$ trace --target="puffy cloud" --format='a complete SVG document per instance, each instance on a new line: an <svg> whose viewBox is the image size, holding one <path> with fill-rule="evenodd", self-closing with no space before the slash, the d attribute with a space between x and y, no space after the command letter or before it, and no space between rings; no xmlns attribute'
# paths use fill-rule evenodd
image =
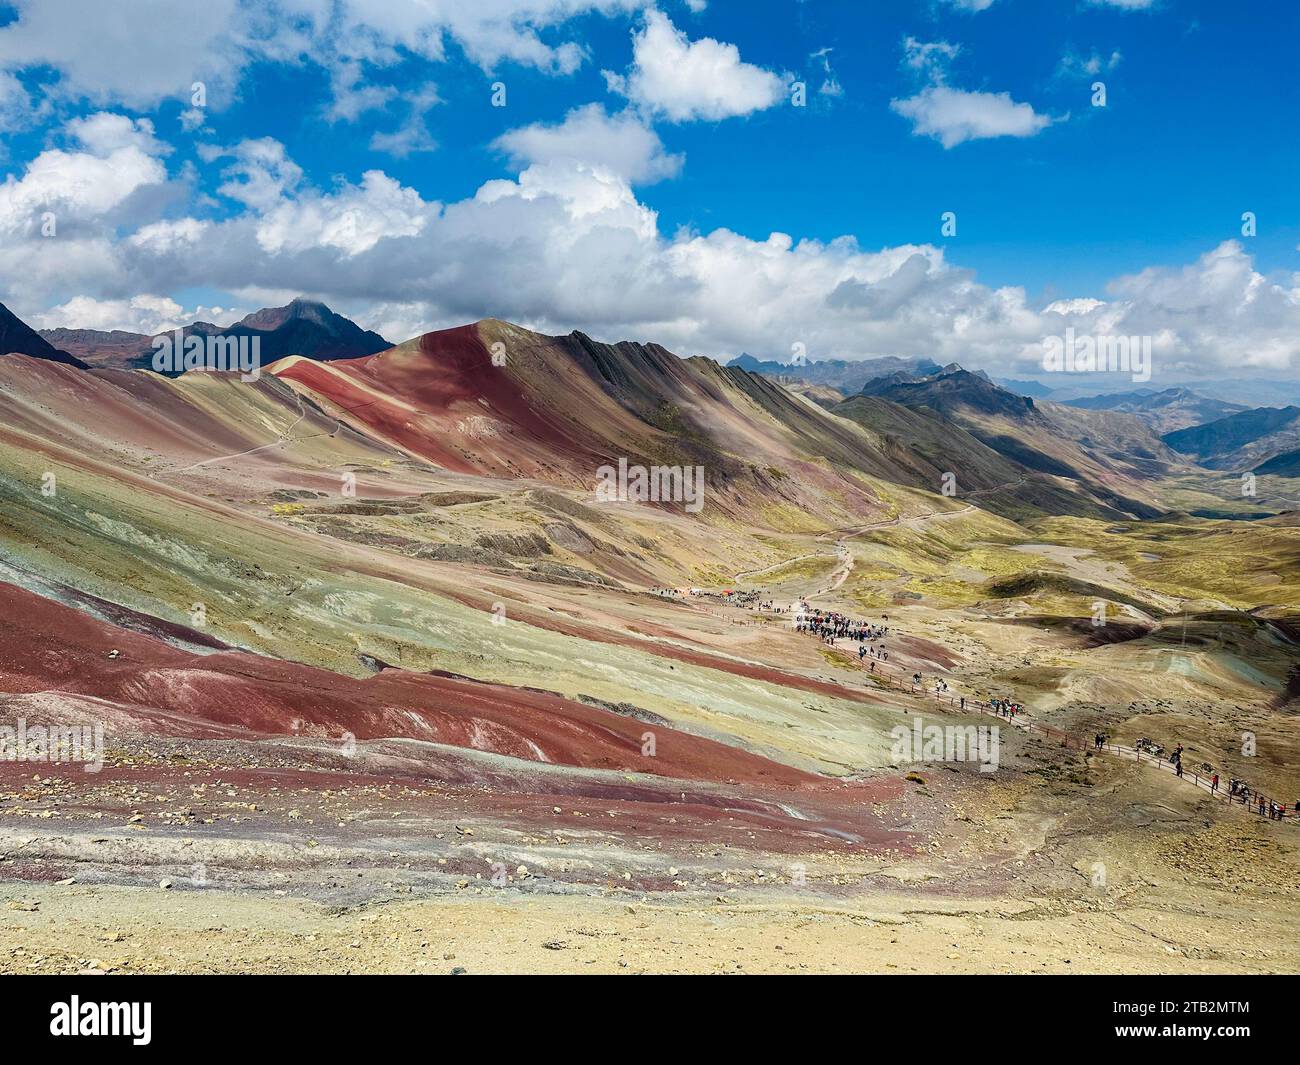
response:
<svg viewBox="0 0 1300 1065"><path fill-rule="evenodd" d="M364 173L361 185L343 184L336 192L326 194L312 193L296 199L280 202L266 214L256 227L257 242L263 250L274 255L323 247L337 249L349 257L358 256L386 238L415 236L421 232L437 207L424 202L415 190L403 186L377 169Z"/></svg>
<svg viewBox="0 0 1300 1065"><path fill-rule="evenodd" d="M633 34L633 63L626 75L604 72L609 89L623 95L647 112L678 122L700 119L716 120L743 115L773 106L782 99L786 87L782 78L768 70L742 61L737 46L706 37L692 43L661 11L649 10L643 28Z"/></svg>
<svg viewBox="0 0 1300 1065"><path fill-rule="evenodd" d="M685 353L729 354L744 350L787 352L800 339L814 355L922 354L948 358L999 357L1041 335L1040 323L1019 290L989 290L931 246L911 246L868 252L846 237L828 244L775 234L758 241L727 230L663 235L654 212L637 200L626 178L607 166L594 166L536 149L536 159L513 180L488 181L473 197L438 208L380 173L327 194L308 190L286 198L265 214L216 224L201 239L201 256L132 256L127 271L142 284L164 274L175 284L221 283L319 292L348 306L375 305L390 335L496 314L555 332L580 327L601 335L658 339Z"/></svg>
<svg viewBox="0 0 1300 1065"><path fill-rule="evenodd" d="M935 137L947 150L966 141L1006 136L1031 137L1053 122L1050 116L1038 114L1030 104L1013 101L1009 93L972 92L952 88L945 85L931 85L912 98L892 100L890 105L893 110L912 121L915 135Z"/></svg>
<svg viewBox="0 0 1300 1065"><path fill-rule="evenodd" d="M264 212L281 202L285 195L299 187L304 173L287 155L283 144L272 138L246 139L228 150L215 149L204 153L210 160L230 155L235 160L221 172L225 180L219 188L220 193L255 210Z"/></svg>
<svg viewBox="0 0 1300 1065"><path fill-rule="evenodd" d="M209 222L191 218L183 218L175 221L165 220L143 226L128 238L128 243L133 246L152 253L159 254L184 250L195 246L211 226Z"/></svg>
<svg viewBox="0 0 1300 1065"><path fill-rule="evenodd" d="M133 121L125 116L102 113L69 122L66 132L86 150L47 149L30 162L21 178L9 174L0 189L0 230L12 233L37 230L45 213L53 214L57 225L101 216L125 203L136 191L166 182L166 168L157 156L167 151L153 136L153 126L146 120Z"/></svg>
<svg viewBox="0 0 1300 1065"><path fill-rule="evenodd" d="M418 300L404 303L382 302L372 304L365 309L366 326L393 342L398 343L419 336L430 329L426 306Z"/></svg>
<svg viewBox="0 0 1300 1065"><path fill-rule="evenodd" d="M1072 326L1078 335L1138 337L1151 337L1156 373L1195 376L1213 372L1286 371L1300 366L1300 275L1270 279L1259 273L1241 243L1232 239L1203 254L1194 262L1182 267L1154 267L1114 279L1107 287L1110 300L1082 299L1058 300L1044 308L1045 316L1051 314L1045 335L1059 335ZM1042 347L1032 344L1019 353L1025 367L1041 359Z"/></svg>
<svg viewBox="0 0 1300 1065"><path fill-rule="evenodd" d="M1157 356L1163 355L1169 368L1189 372L1203 367L1284 370L1300 364L1300 274L1272 280L1257 272L1252 259L1239 241L1229 239L1182 268L1154 267L1114 280L1107 288L1113 300L1094 314L1112 313L1106 327L1122 335L1149 335L1163 340L1164 352L1157 343Z"/></svg>
<svg viewBox="0 0 1300 1065"><path fill-rule="evenodd" d="M170 154L171 148L155 138L153 122L145 118L134 120L124 115L107 112L99 112L70 120L66 127L68 134L94 154L103 158L122 148L137 148L144 154L156 156Z"/></svg>
<svg viewBox="0 0 1300 1065"><path fill-rule="evenodd" d="M682 166L683 156L667 154L659 136L634 114L624 112L610 117L599 103L571 110L557 126L537 123L507 132L494 142L494 147L506 154L518 170L535 163L582 163L604 167L632 183L648 183L675 176Z"/></svg>

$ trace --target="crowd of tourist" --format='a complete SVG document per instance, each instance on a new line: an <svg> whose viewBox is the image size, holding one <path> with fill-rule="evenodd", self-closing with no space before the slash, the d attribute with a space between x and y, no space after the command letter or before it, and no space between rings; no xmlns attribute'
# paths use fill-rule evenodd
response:
<svg viewBox="0 0 1300 1065"><path fill-rule="evenodd" d="M1000 698L994 697L989 700L989 704L994 713L1012 720L1018 715L1024 713L1024 706L1007 698Z"/></svg>
<svg viewBox="0 0 1300 1065"><path fill-rule="evenodd" d="M818 637L830 646L835 646L840 639L859 644L859 660L864 659L868 655L886 661L889 653L884 649L884 641L890 630L888 626L853 618L837 611L829 611L811 607L804 601L800 601L795 613L794 626L796 631L809 633Z"/></svg>

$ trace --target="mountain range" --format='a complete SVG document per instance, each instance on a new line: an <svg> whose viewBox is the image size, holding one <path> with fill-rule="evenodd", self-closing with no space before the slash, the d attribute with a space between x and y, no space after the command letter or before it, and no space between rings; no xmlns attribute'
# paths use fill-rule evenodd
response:
<svg viewBox="0 0 1300 1065"><path fill-rule="evenodd" d="M281 406L288 393L375 445L469 476L536 480L572 488L590 485L595 470L621 459L647 466L703 466L709 471L716 513L778 527L798 511L846 526L873 517L882 507L880 483L937 492L947 472L993 512L1152 517L1162 511L1154 485L1193 462L1218 469L1277 460L1283 473L1289 452L1300 449L1300 410L1239 412L1205 426L1158 436L1151 423L1230 407L1183 389L1116 395L1062 405L1015 393L981 372L924 360L812 363L837 381L873 373L852 396L829 384L777 380L751 367L768 365L745 355L724 366L704 357L681 358L655 343L602 343L580 332L549 337L497 319L431 332L395 346L316 302L298 298L284 307L261 310L224 329L198 321L186 329L199 335L260 336L266 377L258 402ZM14 352L67 367L93 367L112 375L81 390L103 392L91 405L124 417L110 447L132 447L130 421L157 421L159 410L200 406L208 413L168 414L178 424L211 422L213 387L196 381L165 395L155 385L116 376L117 371L149 366L151 337L133 333L64 329L37 334L6 310L0 322ZM255 446L233 410L210 429L213 451ZM88 441L103 430L67 411L67 416Z"/></svg>
<svg viewBox="0 0 1300 1065"><path fill-rule="evenodd" d="M284 308L259 311L219 334L262 336L265 379L250 391L228 391L188 374L169 390L118 372L148 364L145 336L61 329L39 337L13 318L9 330L33 358L72 365L99 362L104 377L79 383L78 410L65 410L48 430L93 451L139 446L137 426L172 424L195 439L194 454L237 452L256 443L239 424L251 411L214 413L214 396L253 396L257 404L284 405L285 386L360 437L451 471L477 476L533 479L573 488L591 485L595 469L622 459L648 466L703 466L708 470L715 512L779 527L795 513L814 512L822 520L847 525L873 518L883 506L877 483L938 491L942 471L961 471L964 491L1030 483L1014 502L1053 512L1115 516L1149 513L1141 482L1164 471L1172 455L1134 418L1076 411L1073 420L958 367L899 369L898 360L885 360L890 376L867 383L878 403L863 395L843 404L826 385L821 406L758 373L702 357L680 358L657 344L599 342L579 332L549 337L495 319L426 334L393 347L319 304L297 299ZM43 393L49 389L13 373L15 395ZM34 409L14 410L13 424L39 417ZM57 354L51 339L65 343L76 355ZM1103 417L1122 424L1122 430L1095 424ZM211 327L197 322L190 330L206 334Z"/></svg>
<svg viewBox="0 0 1300 1065"><path fill-rule="evenodd" d="M1145 389L1080 396L1074 386L1050 388L1036 381L992 377L980 370L975 374L1015 395L1056 402L1081 409L1132 414L1160 435L1200 425L1249 409L1246 405L1181 386L1161 390ZM762 374L829 407L837 394L842 398L855 394L878 395L896 385L920 382L955 369L956 364L940 367L930 359L885 358L852 362L833 360L795 364L761 361L744 354L729 363Z"/></svg>
<svg viewBox="0 0 1300 1065"><path fill-rule="evenodd" d="M1294 467L1300 448L1300 407L1289 406L1283 408L1265 407L1241 411L1205 424L1165 434L1164 443L1210 469L1275 473Z"/></svg>
<svg viewBox="0 0 1300 1065"><path fill-rule="evenodd" d="M298 298L283 307L260 309L227 328L199 321L183 327L183 335L259 338L262 361L267 363L291 354L302 355L323 361L351 358L375 353L391 346L383 337L358 325L319 302ZM40 331L40 337L51 346L57 346L91 367L124 369L151 368L155 336L119 330L106 331L89 329L56 328Z"/></svg>
<svg viewBox="0 0 1300 1065"><path fill-rule="evenodd" d="M1175 387L1159 391L1146 389L1123 393L1110 393L1084 398L1065 400L1066 405L1091 410L1108 410L1134 414L1159 433L1166 434L1207 423L1247 409L1244 404L1232 403L1204 396L1186 387Z"/></svg>
<svg viewBox="0 0 1300 1065"><path fill-rule="evenodd" d="M947 437L953 448L944 457L953 472L978 467L978 457L992 451L1017 471L1017 483L1029 480L1041 491L1071 481L1075 509L1065 508L1058 512L1076 512L1083 501L1113 516L1118 513L1152 516L1161 509L1148 499L1148 483L1169 473L1179 460L1145 425L1131 415L1081 411L1011 393L983 375L954 366L914 380L898 380L895 375L868 384L860 395L833 409L863 423L882 424L898 419L881 402L908 408L930 415L947 426L955 426L981 447L976 450L963 438ZM1042 499L1046 510L1063 507L1061 497L1053 491ZM1033 496L1034 488L1016 494L1019 505ZM909 423L914 439L924 439L917 422Z"/></svg>
<svg viewBox="0 0 1300 1065"><path fill-rule="evenodd" d="M788 363L759 359L747 352L730 360L727 365L786 381L799 381L814 385L827 386L846 394L858 393L869 380L895 373L904 373L922 375L940 370L939 365L927 358L886 357L857 361L835 359Z"/></svg>

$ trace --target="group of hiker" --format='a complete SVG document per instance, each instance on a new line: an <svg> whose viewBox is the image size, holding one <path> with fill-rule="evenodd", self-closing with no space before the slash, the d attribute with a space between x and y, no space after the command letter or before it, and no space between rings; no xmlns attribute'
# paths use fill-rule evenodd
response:
<svg viewBox="0 0 1300 1065"><path fill-rule="evenodd" d="M854 618L836 611L826 611L808 606L807 602L801 600L794 620L795 631L813 634L830 646L836 646L837 639L857 642L859 662L864 661L868 656L883 661L888 661L888 652L884 646L884 641L890 630L887 625L877 624Z"/></svg>
<svg viewBox="0 0 1300 1065"><path fill-rule="evenodd" d="M1023 705L1006 698L993 697L989 701L990 708L999 716L1003 716L1011 720L1025 711Z"/></svg>
<svg viewBox="0 0 1300 1065"><path fill-rule="evenodd" d="M650 587L650 593L659 597L680 600L688 597L712 599L717 600L727 605L756 608L764 607L771 608L771 603L761 604L761 593L755 590L735 590L729 589L719 592L692 586L681 587L655 586Z"/></svg>
<svg viewBox="0 0 1300 1065"><path fill-rule="evenodd" d="M1229 781L1229 799L1240 799L1241 803L1248 806L1253 795L1256 800L1258 815L1272 820L1282 821L1287 815L1286 805L1270 800L1262 794L1255 794L1246 782L1235 778ZM1217 793L1219 777L1217 773L1212 777L1211 792ZM1296 801L1293 816L1300 816L1300 801Z"/></svg>
<svg viewBox="0 0 1300 1065"><path fill-rule="evenodd" d="M664 598L681 599L687 590L685 589L660 586L652 586L650 590L651 594Z"/></svg>
<svg viewBox="0 0 1300 1065"><path fill-rule="evenodd" d="M1253 791L1245 781L1233 777L1229 782L1228 796L1230 801L1239 799L1243 806L1250 806L1252 797L1256 800L1258 816L1280 821L1287 817L1287 807ZM1176 776L1184 777L1183 756L1185 748L1179 743L1169 755L1169 761L1173 765ZM1220 787L1220 777L1207 762L1201 765L1202 771L1210 774L1209 785L1212 794L1217 795ZM1163 748L1147 739L1137 741L1138 750L1147 750L1159 757L1163 755ZM1094 737L1098 750L1105 745L1106 739L1104 734L1099 733ZM1300 816L1300 800L1294 806L1294 816Z"/></svg>

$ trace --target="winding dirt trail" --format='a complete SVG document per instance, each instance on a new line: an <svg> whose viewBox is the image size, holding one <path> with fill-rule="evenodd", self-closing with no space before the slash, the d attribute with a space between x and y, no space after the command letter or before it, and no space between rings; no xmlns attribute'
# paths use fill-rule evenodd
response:
<svg viewBox="0 0 1300 1065"><path fill-rule="evenodd" d="M833 541L835 554L839 557L839 566L832 572L830 584L803 597L807 601L840 589L851 573L854 563L852 553L847 546L847 541L871 530L898 526L915 530L933 520L949 520L972 512L978 508L972 503L968 503L959 510L934 510L907 517L898 516L822 535L818 539L822 541ZM741 583L746 579L812 558L827 557L824 552L810 552L763 567L735 573L735 583ZM970 492L961 498L968 500L1018 487L1025 483L1026 478L1022 477L1018 481Z"/></svg>

